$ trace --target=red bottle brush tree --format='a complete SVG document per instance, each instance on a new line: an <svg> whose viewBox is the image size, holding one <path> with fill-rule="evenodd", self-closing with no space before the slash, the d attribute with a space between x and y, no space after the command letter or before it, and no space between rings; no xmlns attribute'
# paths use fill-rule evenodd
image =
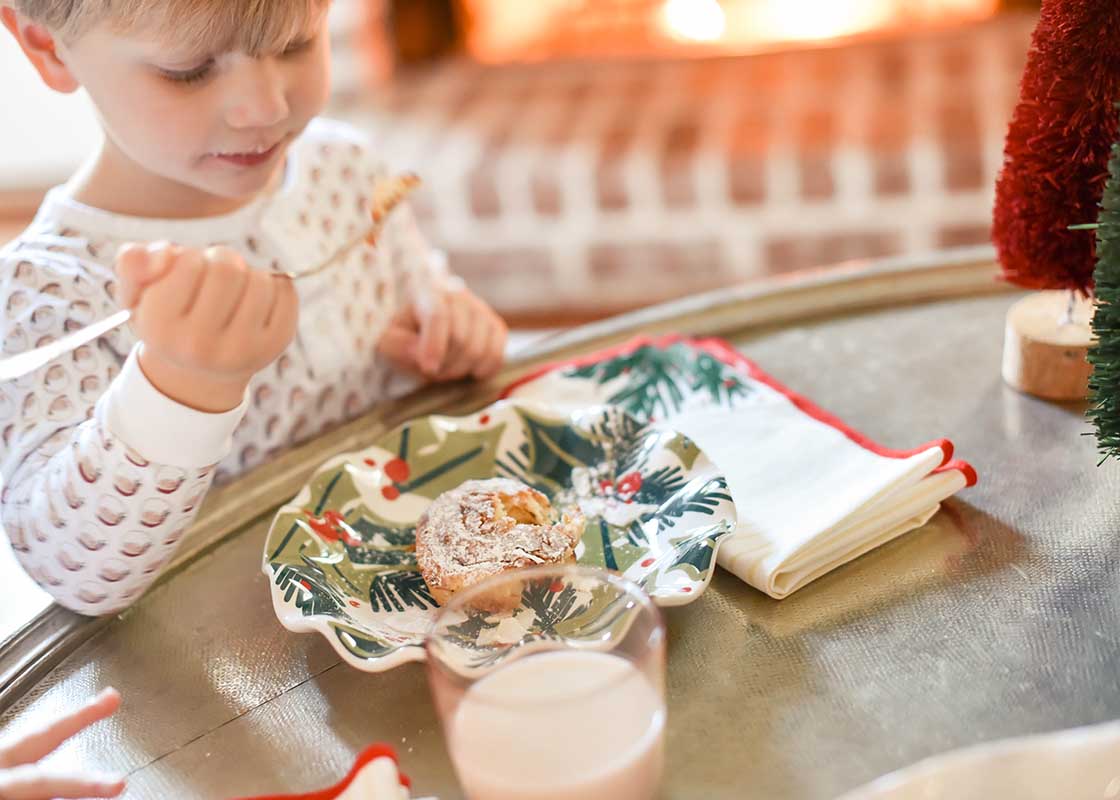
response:
<svg viewBox="0 0 1120 800"><path fill-rule="evenodd" d="M993 234L1005 278L1016 285L1033 289L1070 289L1085 295L1092 291L1095 260L1095 236L1069 227L1095 222L1108 173L1109 152L1119 130L1114 105L1120 98L1120 0L1043 0L1040 21L1035 31L1022 82L1020 101L1013 117L1007 139L1003 169L996 188Z"/></svg>

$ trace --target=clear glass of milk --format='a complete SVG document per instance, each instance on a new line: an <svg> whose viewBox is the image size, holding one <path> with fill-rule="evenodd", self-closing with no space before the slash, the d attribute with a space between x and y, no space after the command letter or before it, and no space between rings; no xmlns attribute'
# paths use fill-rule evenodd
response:
<svg viewBox="0 0 1120 800"><path fill-rule="evenodd" d="M638 586L606 570L571 565L512 571L455 594L439 612L427 642L430 683L457 775L469 800L652 800L657 794L663 765L666 716L664 695L665 631L659 610Z"/></svg>

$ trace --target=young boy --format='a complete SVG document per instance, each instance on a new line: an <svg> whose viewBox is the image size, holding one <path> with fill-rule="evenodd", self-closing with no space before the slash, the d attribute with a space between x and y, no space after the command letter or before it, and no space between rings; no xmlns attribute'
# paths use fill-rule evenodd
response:
<svg viewBox="0 0 1120 800"><path fill-rule="evenodd" d="M484 303L456 282L420 236L406 207L394 212L376 247L360 245L336 268L297 284L274 273L310 269L370 224L368 198L386 171L355 131L318 119L328 94L327 0L0 0L0 16L48 87L66 93L85 87L104 126L104 143L67 184L50 191L30 229L0 253L1 356L13 356L126 307L133 310L132 324L18 381L0 386L0 468L3 478L2 521L18 557L29 574L64 606L89 616L115 613L139 597L170 558L212 483L257 465L282 449L385 399L394 377L410 371L434 380L491 377L501 366L507 328Z"/></svg>

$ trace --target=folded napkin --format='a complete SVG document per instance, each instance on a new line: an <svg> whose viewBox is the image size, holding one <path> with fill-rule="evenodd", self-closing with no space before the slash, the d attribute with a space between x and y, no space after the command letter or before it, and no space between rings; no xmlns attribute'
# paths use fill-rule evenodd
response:
<svg viewBox="0 0 1120 800"><path fill-rule="evenodd" d="M965 462L951 460L953 448L949 440L938 440L909 451L893 451L876 444L771 377L721 339L688 340L676 335L654 339L642 337L619 347L569 362L550 365L508 387L503 396L540 401L568 410L599 404L618 404L639 419L668 425L692 439L725 474L738 513L738 530L721 544L717 563L770 596L779 600L833 569L925 523L937 512L942 501L976 481L976 472Z"/></svg>
<svg viewBox="0 0 1120 800"><path fill-rule="evenodd" d="M409 800L410 795L408 778L399 773L396 752L386 745L375 745L362 753L348 775L339 783L331 788L299 795L273 795L255 798L251 800Z"/></svg>

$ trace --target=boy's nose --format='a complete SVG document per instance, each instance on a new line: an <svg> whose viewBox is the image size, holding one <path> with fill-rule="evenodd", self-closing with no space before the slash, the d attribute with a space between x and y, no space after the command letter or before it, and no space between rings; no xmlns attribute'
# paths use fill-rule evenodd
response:
<svg viewBox="0 0 1120 800"><path fill-rule="evenodd" d="M290 111L286 95L286 87L282 73L265 58L244 66L244 79L238 82L227 109L227 123L235 129L256 128L265 128L276 125L286 119Z"/></svg>

